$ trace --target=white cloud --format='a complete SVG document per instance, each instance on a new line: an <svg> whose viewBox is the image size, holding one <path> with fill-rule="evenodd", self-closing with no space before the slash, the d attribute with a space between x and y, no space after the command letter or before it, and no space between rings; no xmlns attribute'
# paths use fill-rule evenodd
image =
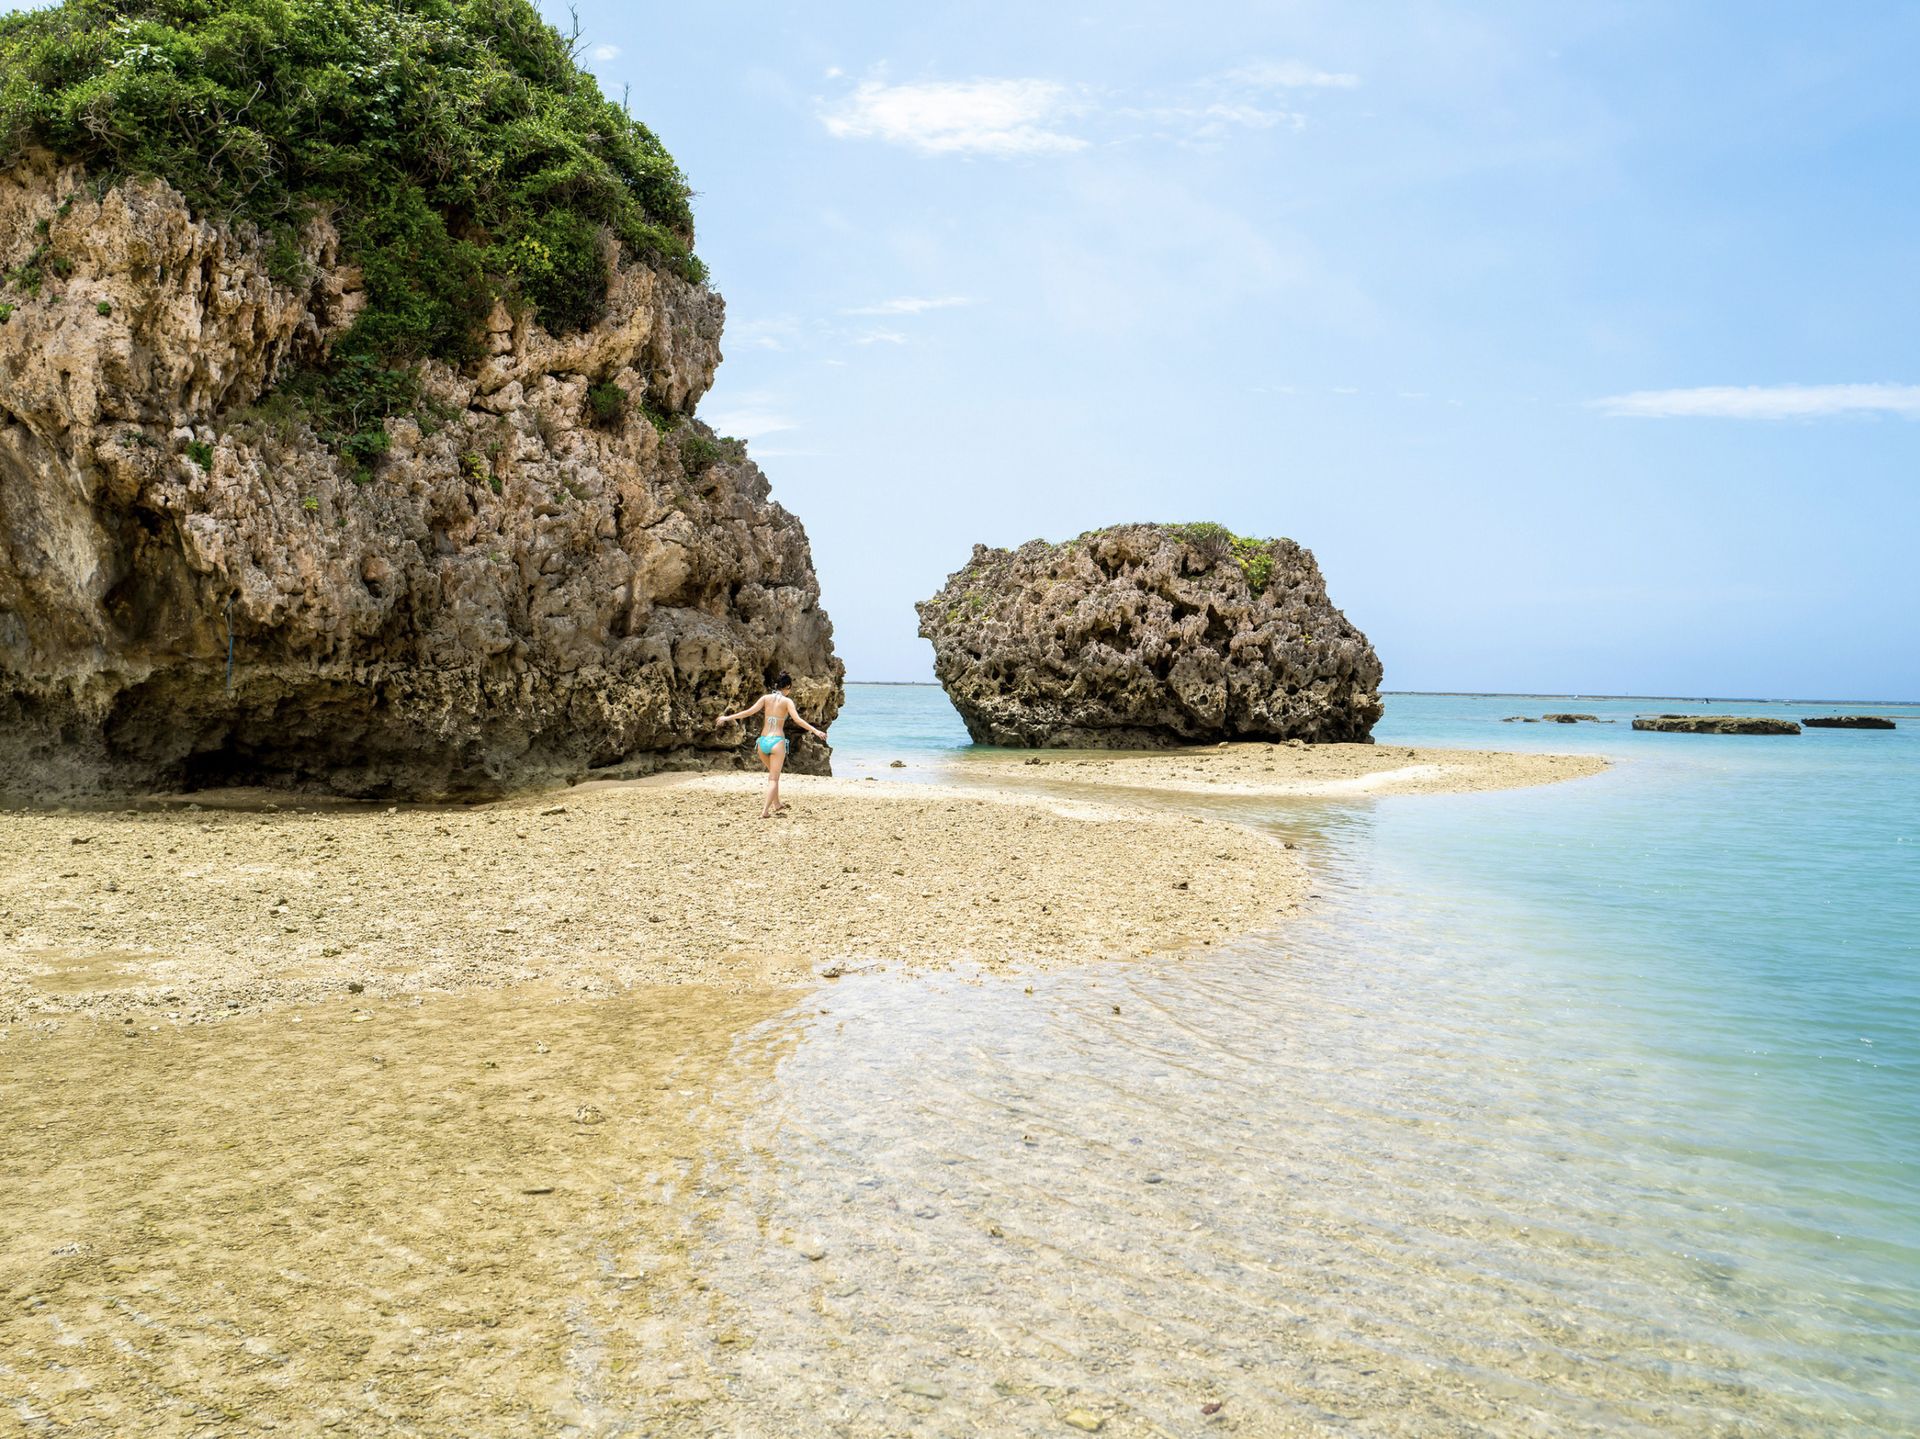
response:
<svg viewBox="0 0 1920 1439"><path fill-rule="evenodd" d="M845 309L841 313L853 316L884 316L915 315L934 310L969 306L977 303L973 298L961 296L942 297L901 297L869 305Z"/></svg>
<svg viewBox="0 0 1920 1439"><path fill-rule="evenodd" d="M907 335L898 331L883 329L873 329L854 337L853 343L864 346L880 343L899 345L907 344L908 339Z"/></svg>
<svg viewBox="0 0 1920 1439"><path fill-rule="evenodd" d="M736 409L704 413L701 417L719 434L750 441L769 435L798 429L797 422L772 407L748 404Z"/></svg>
<svg viewBox="0 0 1920 1439"><path fill-rule="evenodd" d="M1592 406L1609 415L1623 417L1760 419L1765 420L1824 418L1841 415L1878 413L1920 418L1920 384L1854 384L1750 386L1719 386L1632 392L1591 401Z"/></svg>
<svg viewBox="0 0 1920 1439"><path fill-rule="evenodd" d="M1360 77L1354 74L1324 71L1298 60L1260 60L1230 70L1226 76L1228 80L1260 88L1296 89L1307 88L1330 89L1351 89L1360 86Z"/></svg>
<svg viewBox="0 0 1920 1439"><path fill-rule="evenodd" d="M602 44L596 48L595 53L596 58L603 61L610 61L619 57L622 52L619 46L611 44Z"/></svg>
<svg viewBox="0 0 1920 1439"><path fill-rule="evenodd" d="M862 82L849 97L827 107L820 116L829 133L841 139L875 139L932 153L971 153L1007 156L1069 153L1086 147L1087 141L1056 127L1075 111L1067 86L1041 79L981 79L962 82L931 82L890 85L877 81Z"/></svg>

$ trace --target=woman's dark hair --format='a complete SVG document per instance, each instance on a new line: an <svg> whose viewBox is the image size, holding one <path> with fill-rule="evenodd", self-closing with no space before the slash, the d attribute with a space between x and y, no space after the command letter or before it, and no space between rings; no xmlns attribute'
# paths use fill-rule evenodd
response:
<svg viewBox="0 0 1920 1439"><path fill-rule="evenodd" d="M777 676L774 682L774 688L780 690L790 687L792 682L790 674L782 670Z"/></svg>

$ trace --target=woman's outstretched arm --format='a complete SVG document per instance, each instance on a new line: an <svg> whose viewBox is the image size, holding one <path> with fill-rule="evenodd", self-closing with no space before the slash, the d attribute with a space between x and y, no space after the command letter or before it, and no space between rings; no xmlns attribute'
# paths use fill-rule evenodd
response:
<svg viewBox="0 0 1920 1439"><path fill-rule="evenodd" d="M823 740L827 738L825 732L812 725L801 716L796 706L789 700L788 706L789 712L797 724L805 731Z"/></svg>
<svg viewBox="0 0 1920 1439"><path fill-rule="evenodd" d="M764 695L751 706L741 711L720 716L715 721L716 728L723 727L727 724L750 716L761 711L765 704Z"/></svg>

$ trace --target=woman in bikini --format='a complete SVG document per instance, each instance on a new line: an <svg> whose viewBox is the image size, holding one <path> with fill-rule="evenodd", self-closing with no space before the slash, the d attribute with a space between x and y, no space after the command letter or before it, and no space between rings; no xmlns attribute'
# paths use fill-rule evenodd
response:
<svg viewBox="0 0 1920 1439"><path fill-rule="evenodd" d="M763 696L747 709L718 717L716 728L759 713L763 720L762 733L757 742L758 752L770 778L762 819L772 817L784 806L779 794L780 777L790 746L784 732L786 719L790 718L803 730L825 741L826 734L803 719L786 693L791 684L791 677L783 671L775 680L773 691Z"/></svg>

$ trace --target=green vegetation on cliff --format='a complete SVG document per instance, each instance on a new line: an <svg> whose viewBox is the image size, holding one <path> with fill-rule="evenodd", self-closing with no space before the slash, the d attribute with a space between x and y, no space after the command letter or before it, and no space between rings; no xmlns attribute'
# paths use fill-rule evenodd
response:
<svg viewBox="0 0 1920 1439"><path fill-rule="evenodd" d="M497 294L530 306L548 329L563 333L593 324L606 301L603 238L698 283L705 272L693 254L688 184L655 136L603 96L564 38L525 0L70 0L55 8L0 17L0 164L35 145L87 165L96 178L159 177L180 190L201 216L259 227L276 280L300 280L299 228L317 207L331 212L348 259L362 267L369 303L320 369L288 376L280 387L301 404L321 434L362 465L385 449L383 419L414 404L420 359L468 360L479 354L484 318Z"/></svg>

